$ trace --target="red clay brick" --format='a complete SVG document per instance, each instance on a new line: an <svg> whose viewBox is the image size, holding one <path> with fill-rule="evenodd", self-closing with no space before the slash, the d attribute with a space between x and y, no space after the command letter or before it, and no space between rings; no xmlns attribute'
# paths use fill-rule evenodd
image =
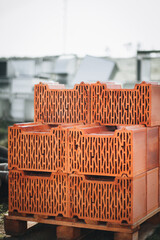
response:
<svg viewBox="0 0 160 240"><path fill-rule="evenodd" d="M159 163L159 138L158 127L148 127L146 128L147 132L147 170L150 170L154 168L158 167Z"/></svg>
<svg viewBox="0 0 160 240"><path fill-rule="evenodd" d="M9 171L9 213L13 213L15 210L19 213L32 214L44 216L56 216L61 213L64 217L68 217L68 199L69 195L68 182L68 178L67 174L57 173L49 175L48 174L40 175L33 175L32 173L28 174L18 171Z"/></svg>
<svg viewBox="0 0 160 240"><path fill-rule="evenodd" d="M132 177L142 173L146 172L146 138L147 140L146 132L146 128L142 126L134 126L120 128L114 131L110 131L109 127L99 128L99 132L97 129L90 127L90 133L86 125L82 130L81 126L77 126L77 127L69 129L68 138L68 150L69 172L75 172L81 174L88 175L111 176L120 176L125 175L129 177Z"/></svg>
<svg viewBox="0 0 160 240"><path fill-rule="evenodd" d="M96 179L85 177L81 175L70 175L70 195L71 217L76 216L80 219L88 220L103 221L111 222L116 223L124 223L133 224L146 215L146 172L133 178L121 178L117 177L112 179L108 178L108 180L104 179L103 180L98 178Z"/></svg>
<svg viewBox="0 0 160 240"><path fill-rule="evenodd" d="M59 171L68 172L67 146L68 140L67 132L70 127L72 127L72 124L55 125L51 124L32 123L28 124L14 124L14 126L8 128L8 169L15 169L31 171L51 172L55 172Z"/></svg>
<svg viewBox="0 0 160 240"><path fill-rule="evenodd" d="M98 82L95 84L91 84L91 123L99 123L103 125L128 125L143 124L147 126L155 126L160 125L160 85L147 83L144 82L140 84L136 84L134 89L109 89L105 83Z"/></svg>
<svg viewBox="0 0 160 240"><path fill-rule="evenodd" d="M82 83L78 85L78 84L74 86L74 89L55 89L54 86L50 87L50 85L41 83L35 85L34 92L34 121L36 122L40 122L42 121L48 123L80 123L78 122L86 123L90 123L90 86L91 85Z"/></svg>
<svg viewBox="0 0 160 240"><path fill-rule="evenodd" d="M158 187L159 183L158 176L158 168L154 168L156 169L153 169L147 172L147 214L148 214L154 210L158 208Z"/></svg>

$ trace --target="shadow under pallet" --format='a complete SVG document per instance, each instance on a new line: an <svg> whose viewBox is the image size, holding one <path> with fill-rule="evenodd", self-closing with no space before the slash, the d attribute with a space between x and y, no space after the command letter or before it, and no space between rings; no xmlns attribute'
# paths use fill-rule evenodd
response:
<svg viewBox="0 0 160 240"><path fill-rule="evenodd" d="M20 214L14 215L10 215L6 214L4 217L5 223L5 228L6 234L11 235L17 235L23 233L27 228L27 223L28 221L47 224L55 225L60 226L64 226L76 228L81 228L92 229L97 230L110 231L114 232L114 238L115 240L119 239L132 240L138 240L138 232L140 228L140 225L149 219L152 219L157 214L159 215L157 215L160 221L160 208L158 208L135 223L131 225L121 224L117 224L105 222L97 222L97 224L87 223L86 223L82 220L76 219L78 218L72 219L61 217L53 217L43 218L42 216L36 215L24 215Z"/></svg>

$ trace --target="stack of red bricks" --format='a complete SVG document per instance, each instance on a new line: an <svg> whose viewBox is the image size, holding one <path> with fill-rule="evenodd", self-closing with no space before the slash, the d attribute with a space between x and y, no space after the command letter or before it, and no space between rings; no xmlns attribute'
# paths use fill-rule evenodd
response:
<svg viewBox="0 0 160 240"><path fill-rule="evenodd" d="M121 89L120 85L98 82L94 84L87 84L83 83L75 85L74 89L65 89L63 85L47 84L42 83L35 85L34 108L34 123L16 124L9 128L9 157L8 161L9 169L9 214L38 215L42 217L54 217L62 214L64 218L71 218L78 217L86 222L95 223L100 221L124 224L133 224L150 213L156 211L160 206L160 107L160 86L156 84L146 83L137 84L134 89Z"/></svg>

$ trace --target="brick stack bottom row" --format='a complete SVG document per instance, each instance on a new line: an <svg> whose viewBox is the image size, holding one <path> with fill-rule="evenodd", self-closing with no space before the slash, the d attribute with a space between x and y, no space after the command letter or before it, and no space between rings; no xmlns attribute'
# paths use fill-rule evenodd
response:
<svg viewBox="0 0 160 240"><path fill-rule="evenodd" d="M61 215L66 218L72 218L77 217L84 220L87 223L100 222L98 221L132 225L147 215L160 207L160 172L159 168L160 164L160 140L160 127L130 126L101 126L97 124L58 124L30 123L28 124L16 124L12 127L9 127L9 137L8 141L9 157L8 161L9 171L9 214L13 215L17 214L36 215L47 217L54 217Z"/></svg>

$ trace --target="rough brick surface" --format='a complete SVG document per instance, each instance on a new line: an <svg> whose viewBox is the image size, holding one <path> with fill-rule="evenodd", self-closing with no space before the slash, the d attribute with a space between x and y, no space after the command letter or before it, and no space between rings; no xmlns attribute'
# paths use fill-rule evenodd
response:
<svg viewBox="0 0 160 240"><path fill-rule="evenodd" d="M71 127L71 125L64 125L62 126L37 123L33 123L31 124L16 124L12 127L8 127L8 165L9 169L15 169L31 171L51 172L55 172L59 171L68 172L67 147L67 128Z"/></svg>
<svg viewBox="0 0 160 240"><path fill-rule="evenodd" d="M46 175L42 176L34 175L27 175L22 172L14 171L9 171L9 212L11 213L15 211L19 213L32 214L36 214L46 216L56 216L61 213L64 217L68 217L68 190L69 192L68 185L68 178L66 174L57 173L50 176Z"/></svg>
<svg viewBox="0 0 160 240"><path fill-rule="evenodd" d="M34 96L34 121L37 122L41 121L49 123L76 123L80 122L85 123L90 123L90 86L91 85L82 83L78 85L78 84L74 86L74 89L57 89L51 88L47 84L43 84L41 83L37 85L35 85Z"/></svg>
<svg viewBox="0 0 160 240"><path fill-rule="evenodd" d="M146 128L141 126L133 127L127 127L115 130L116 131L110 131L109 128L90 129L90 132L84 128L77 127L69 129L68 138L68 150L69 172L75 172L81 174L105 176L120 176L124 175L130 177L146 172Z"/></svg>
<svg viewBox="0 0 160 240"><path fill-rule="evenodd" d="M78 218L86 220L86 219L90 220L105 221L117 223L125 223L132 224L140 219L146 215L146 174L142 174L137 177L133 178L116 178L106 180L98 179L87 179L87 177L76 175L70 176L70 194L71 216L77 216Z"/></svg>
<svg viewBox="0 0 160 240"><path fill-rule="evenodd" d="M135 85L135 89L111 89L107 88L106 84L98 82L91 85L91 123L100 123L104 125L128 125L143 124L149 126L160 125L160 85L148 84L144 82L140 84Z"/></svg>

